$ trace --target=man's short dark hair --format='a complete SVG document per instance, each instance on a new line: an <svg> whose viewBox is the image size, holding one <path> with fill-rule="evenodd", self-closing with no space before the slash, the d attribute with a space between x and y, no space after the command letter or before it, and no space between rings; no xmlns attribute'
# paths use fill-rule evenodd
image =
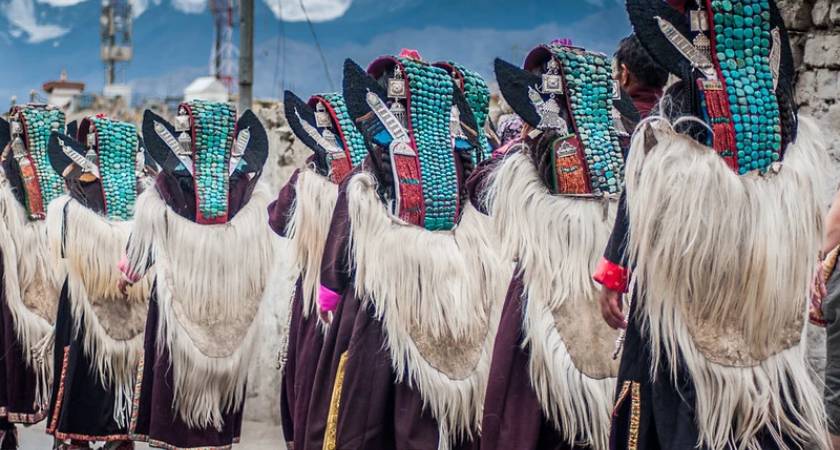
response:
<svg viewBox="0 0 840 450"><path fill-rule="evenodd" d="M657 88L662 88L667 84L669 73L655 62L643 46L635 34L632 34L622 39L614 56L619 66L625 65L635 77L637 81L647 86Z"/></svg>

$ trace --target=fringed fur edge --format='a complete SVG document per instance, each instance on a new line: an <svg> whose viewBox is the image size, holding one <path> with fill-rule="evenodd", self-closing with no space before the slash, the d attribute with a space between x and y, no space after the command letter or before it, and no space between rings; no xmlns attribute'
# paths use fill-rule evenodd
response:
<svg viewBox="0 0 840 450"><path fill-rule="evenodd" d="M229 223L220 225L199 225L168 212L167 207L155 190L144 193L138 203L155 209L147 211L138 210L133 236L144 236L146 240L138 249L139 261L152 257L155 262L156 288L160 318L157 334L159 352L165 347L169 352L174 383L174 408L190 428L223 427L223 415L241 409L244 403L247 375L263 332L258 315L283 293L280 288L289 280L276 268L281 267L280 239L269 229L266 208L269 198L265 186L259 184L251 199ZM187 332L174 311L176 302L183 306L191 320L240 323L247 327L237 342L230 343L233 351L211 356ZM138 223L153 230L138 230ZM149 257L144 252L155 253Z"/></svg>
<svg viewBox="0 0 840 450"><path fill-rule="evenodd" d="M613 395L616 383L615 377L591 378L577 368L558 329L552 312L568 302L597 303L599 288L592 280L591 276L609 237L616 213L616 201L575 198L552 195L540 178L530 157L522 152L508 156L492 174L491 182L484 198L501 241L506 259L517 260L525 288L523 296L523 345L529 349L529 371L532 384L543 411L556 428L562 431L569 445L584 443L596 450L606 450L608 446Z"/></svg>
<svg viewBox="0 0 840 450"><path fill-rule="evenodd" d="M507 281L513 269L496 255L489 219L470 207L466 209L457 228L448 232L432 232L403 223L388 213L376 193L375 181L369 173L354 175L348 186L351 220L351 260L356 272L356 295L373 305L377 319L384 323L393 370L398 382L407 379L420 393L425 405L437 420L441 437L438 449L448 449L455 443L473 436L479 428L494 340ZM411 325L416 323L426 332L438 337L448 336L457 341L480 335L481 354L473 371L466 378L454 379L431 366L418 349L409 332Z"/></svg>
<svg viewBox="0 0 840 450"><path fill-rule="evenodd" d="M0 175L0 252L3 258L4 298L13 318L16 336L24 353L23 357L29 367L33 368L37 378L36 401L38 407L46 408L49 400L49 389L52 373L52 348L49 344L54 329L53 324L28 309L23 300L23 289L40 279L47 284L45 295L55 298L41 299L46 302L57 302L59 280L63 277L62 268L50 264L45 221L29 221L26 217L26 213L11 191L4 176Z"/></svg>
<svg viewBox="0 0 840 450"><path fill-rule="evenodd" d="M683 362L697 390L695 419L699 430L699 445L717 449L730 445L740 449L759 450L758 434L767 432L781 448L788 448L785 440L804 447L829 448L822 395L806 373L804 325L799 342L755 364L725 366L711 361L697 347L683 315L736 320L752 348L744 351L761 351L774 342L775 335L798 316L805 318L811 278L815 273L821 236L821 208L818 199L825 169L829 167L817 127L809 119L801 119L797 141L789 145L781 171L765 176L735 174L714 151L674 131L668 120L656 117L642 123L634 136L627 167L627 180L630 233L629 249L644 321L654 359L652 374L665 357L672 368L672 382L676 382L678 360ZM652 135L657 142L645 142Z"/></svg>
<svg viewBox="0 0 840 450"><path fill-rule="evenodd" d="M90 299L121 299L122 295L117 286L120 275L118 262L128 240L132 222L113 222L81 205L66 195L51 202L48 211L48 235L54 260L62 260L67 272L68 295L70 300L74 336L78 337L80 330L84 324L83 351L92 361L100 380L107 389L112 387L116 390L114 417L118 424L125 426L129 417L137 364L143 352L143 332L125 340L115 339L109 335L93 308ZM145 318L147 301L151 286L150 280L145 279L128 289L128 300L133 308L142 308L134 313ZM124 317L103 318L110 321L112 327L128 319Z"/></svg>
<svg viewBox="0 0 840 450"><path fill-rule="evenodd" d="M338 186L325 177L318 174L312 169L306 168L300 172L295 188L296 193L292 217L287 226L287 236L291 240L302 279L303 318L307 318L314 312L320 284L321 263L325 245L338 195Z"/></svg>
<svg viewBox="0 0 840 450"><path fill-rule="evenodd" d="M525 336L522 344L530 350L529 371L532 386L548 419L561 431L569 445L585 445L595 450L605 450L609 448L609 438L611 419L611 411L617 378L611 377L600 379L591 378L577 369L566 346L558 332L551 311L542 302L526 299L523 328Z"/></svg>

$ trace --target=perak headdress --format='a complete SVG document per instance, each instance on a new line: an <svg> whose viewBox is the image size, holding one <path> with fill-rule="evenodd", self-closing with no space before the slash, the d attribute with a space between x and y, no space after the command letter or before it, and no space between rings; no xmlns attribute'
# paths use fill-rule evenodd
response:
<svg viewBox="0 0 840 450"><path fill-rule="evenodd" d="M551 132L551 141L544 150L550 149L550 154L533 156L550 158L550 182L553 192L568 195L614 195L622 190L624 163L617 130L614 124L616 112L613 102L621 102L622 107L632 111L626 98L622 101L622 95L613 82L610 65L605 55L587 51L557 42L537 47L526 58L524 70L499 59L495 62L496 75L503 96L517 114L533 128L529 136L534 139L544 133Z"/></svg>
<svg viewBox="0 0 840 450"><path fill-rule="evenodd" d="M304 102L292 92L286 91L284 101L286 119L296 136L315 153L315 165L319 173L330 177L335 184L341 182L355 166L362 162L367 153L363 137L352 122L341 94L320 94L312 96L308 102Z"/></svg>
<svg viewBox="0 0 840 450"><path fill-rule="evenodd" d="M143 133L146 149L161 168L164 175L189 180L195 191L196 222L203 224L219 224L229 221L229 191L234 180L247 182L252 188L258 179L268 155L268 139L265 129L255 115L249 109L236 121L236 111L231 104L197 100L183 103L179 107L174 126L158 115L148 110L144 114Z"/></svg>
<svg viewBox="0 0 840 450"><path fill-rule="evenodd" d="M49 140L49 156L52 167L68 181L85 183L100 182L105 214L111 220L130 220L133 216L135 202L138 194L137 177L138 179L137 164L140 148L137 128L132 124L109 119L103 116L94 116L83 119L78 128L76 139L65 134L54 132Z"/></svg>
<svg viewBox="0 0 840 450"><path fill-rule="evenodd" d="M394 179L390 184L393 212L405 221L432 230L446 230L454 227L464 202L462 184L472 165L473 154L479 147L475 118L463 95L446 71L417 59L408 52L398 57L383 57L374 61L366 72L351 60L345 61L344 95L350 115L362 132L375 161L384 160L378 167L379 171Z"/></svg>
<svg viewBox="0 0 840 450"><path fill-rule="evenodd" d="M30 219L39 220L46 218L46 207L54 199L64 193L64 182L60 175L53 170L48 157L48 143L51 133L65 130L65 115L59 108L40 104L28 104L14 107L10 113L8 124L3 126L7 131L8 145L3 152L4 166L8 168L6 175L14 189L17 197L24 205Z"/></svg>
<svg viewBox="0 0 840 450"><path fill-rule="evenodd" d="M673 94L679 99L680 113L695 116L706 122L713 132L699 135L702 142L713 147L733 170L741 174L754 170L765 171L775 162L781 159L788 144L794 140L797 128L796 107L793 98L794 67L788 36L780 13L774 1L718 0L700 2L693 6L685 0L675 0L669 3L658 0L627 0L627 7L635 32L648 51L661 66L682 79L681 87ZM684 6L685 15L673 6Z"/></svg>

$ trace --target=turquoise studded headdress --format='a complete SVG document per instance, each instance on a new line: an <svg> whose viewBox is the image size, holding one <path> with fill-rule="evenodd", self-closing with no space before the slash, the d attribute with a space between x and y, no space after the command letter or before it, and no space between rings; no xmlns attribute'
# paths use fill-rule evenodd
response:
<svg viewBox="0 0 840 450"><path fill-rule="evenodd" d="M350 114L358 122L363 121L370 127L362 130L372 145L384 148L389 158L380 169L391 173L393 177L394 212L404 221L433 230L449 230L455 226L462 204L462 184L457 166L466 167L465 161L470 162L473 146L458 146L462 115L472 117L472 112L461 112L455 100L456 95L462 97L447 71L421 61L415 53L405 53L399 57L382 57L371 63L366 76L352 60L345 63L344 94Z"/></svg>
<svg viewBox="0 0 840 450"><path fill-rule="evenodd" d="M246 111L237 122L234 106L224 103L196 100L180 104L174 126L161 117L148 110L144 113L143 136L146 149L168 177L191 178L195 202L196 222L202 224L220 224L229 221L229 197L232 179L245 177L249 183L255 183L267 158L268 139L264 128L252 111Z"/></svg>
<svg viewBox="0 0 840 450"><path fill-rule="evenodd" d="M350 118L343 95L339 93L328 93L312 95L308 105L314 109L318 127L331 129L338 135L340 144L347 154L354 167L362 163L367 154L363 137Z"/></svg>
<svg viewBox="0 0 840 450"><path fill-rule="evenodd" d="M775 2L771 0L714 0L695 3L673 0L670 5L660 0L627 0L627 8L634 28L642 43L658 63L683 80L670 94L679 99L678 104L686 106L680 113L702 118L708 125L712 132L699 131L694 135L702 142L714 148L733 170L741 174L756 170L763 172L782 158L786 146L795 139L797 123L792 84L794 76L793 61L787 32Z"/></svg>
<svg viewBox="0 0 840 450"><path fill-rule="evenodd" d="M111 220L125 221L133 218L135 201L137 197L137 161L139 149L139 137L137 129L133 124L112 120L99 115L86 118L79 124L77 139L61 133L53 133L50 141L49 154L53 168L67 180L78 180L85 183L96 182L100 184L105 215Z"/></svg>
<svg viewBox="0 0 840 450"><path fill-rule="evenodd" d="M624 159L614 119L616 112L612 103L618 99L612 79L610 64L604 55L557 43L537 47L527 56L524 70L501 60L496 60L496 74L502 94L509 105L532 129L529 135L530 141L536 141L538 136L549 132L554 139L545 145L551 148L547 155L548 160L539 163L546 168L553 193L568 195L607 196L618 194L623 188Z"/></svg>
<svg viewBox="0 0 840 450"><path fill-rule="evenodd" d="M10 113L10 132L11 142L3 157L13 159L16 172L13 176L19 179L24 205L31 220L44 220L47 204L64 193L64 182L60 175L53 170L48 158L48 144L51 133L64 131L65 123L65 115L59 108L47 105L30 104L14 107Z"/></svg>
<svg viewBox="0 0 840 450"><path fill-rule="evenodd" d="M314 152L315 169L322 175L328 177L335 183L339 183L351 172L354 167L362 162L367 154L364 138L352 122L341 94L320 94L312 96L308 102L304 102L292 92L286 91L284 95L284 106L286 119L296 137Z"/></svg>

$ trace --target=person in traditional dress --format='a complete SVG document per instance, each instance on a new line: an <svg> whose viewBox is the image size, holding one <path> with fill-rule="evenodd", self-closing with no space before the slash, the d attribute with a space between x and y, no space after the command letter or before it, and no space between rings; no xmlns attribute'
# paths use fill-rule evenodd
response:
<svg viewBox="0 0 840 450"><path fill-rule="evenodd" d="M363 137L352 123L341 94L321 94L312 96L307 103L288 90L284 96L285 117L296 137L314 153L304 168L295 171L276 199L269 206L269 223L277 235L288 237L292 243L299 273L292 301L287 343L280 356L283 376L281 383L281 413L283 432L289 448L303 448L309 400L327 321L320 319L317 304L322 256L338 192L338 186L364 159L367 153Z"/></svg>
<svg viewBox="0 0 840 450"><path fill-rule="evenodd" d="M822 236L821 183L827 165L819 131L810 120L797 116L793 93L794 66L784 22L774 1L714 0L710 2L643 0L627 0L627 7L636 35L657 63L682 80L669 89L670 107L645 118L634 135L626 167L628 227L613 234L606 253L621 242L627 242L627 265L605 263L594 276L613 294L602 297L604 319L615 328L627 327L610 436L613 449L659 448L750 449L829 448L822 398L808 373L804 334L812 283L817 267ZM623 317L620 292L626 288L629 267L634 271L629 319Z"/></svg>
<svg viewBox="0 0 840 450"><path fill-rule="evenodd" d="M63 266L65 277L58 306L54 344L54 371L50 412L46 431L60 442L57 448L90 448L91 444L104 440L107 449L133 449L133 444L128 435L128 423L137 365L143 350L143 335L150 282L146 280L129 289L127 297L121 294L117 286L121 275L117 265L128 240L143 167L138 165L140 150L138 131L134 125L109 119L103 116L91 116L82 120L74 137L54 132L49 142L49 157L55 171L64 177L68 193L52 202L48 208L47 228L54 264Z"/></svg>
<svg viewBox="0 0 840 450"><path fill-rule="evenodd" d="M318 364L308 416L305 448L447 449L475 447L493 338L506 277L511 268L497 256L488 221L471 204L465 184L466 172L479 146L477 124L465 98L446 71L423 62L416 51L405 51L398 57L382 57L371 64L367 72L350 60L345 62L344 97L351 117L364 136L370 154L363 170L341 183L322 264L319 306L333 315Z"/></svg>
<svg viewBox="0 0 840 450"><path fill-rule="evenodd" d="M276 275L280 264L279 239L268 226L269 193L258 181L268 152L267 134L253 112L246 111L237 122L235 109L230 104L195 100L180 104L174 126L151 111L145 111L142 130L146 149L162 168L154 186L138 197L126 258L121 264L123 278L122 287L138 282L151 267L154 276L145 328L144 353L139 365L128 434L133 440L146 441L152 446L173 449L203 448L224 449L239 441L247 373L261 339L258 314L269 299L279 298L285 278Z"/></svg>
<svg viewBox="0 0 840 450"><path fill-rule="evenodd" d="M496 227L506 258L518 263L509 287L496 339L485 400L481 441L481 449L607 449L612 402L618 366L611 356L618 333L602 322L597 300L599 288L589 277L609 236L623 183L624 159L616 123L623 117L638 115L626 93L616 92L607 56L557 42L535 48L526 58L524 70L497 59L496 76L504 99L527 124L523 133L490 168L480 167L472 177L484 176L486 180L472 182L485 186L486 208ZM614 109L613 102L626 112Z"/></svg>
<svg viewBox="0 0 840 450"><path fill-rule="evenodd" d="M0 119L0 143L3 172L0 182L0 312L0 419L0 449L17 448L17 436L14 424L32 425L47 417L51 355L50 339L55 319L59 284L57 272L50 262L45 223L47 204L64 193L64 184L60 175L52 169L47 152L50 132L65 130L65 115L60 109L44 105L29 104L15 106L10 113L8 122Z"/></svg>

